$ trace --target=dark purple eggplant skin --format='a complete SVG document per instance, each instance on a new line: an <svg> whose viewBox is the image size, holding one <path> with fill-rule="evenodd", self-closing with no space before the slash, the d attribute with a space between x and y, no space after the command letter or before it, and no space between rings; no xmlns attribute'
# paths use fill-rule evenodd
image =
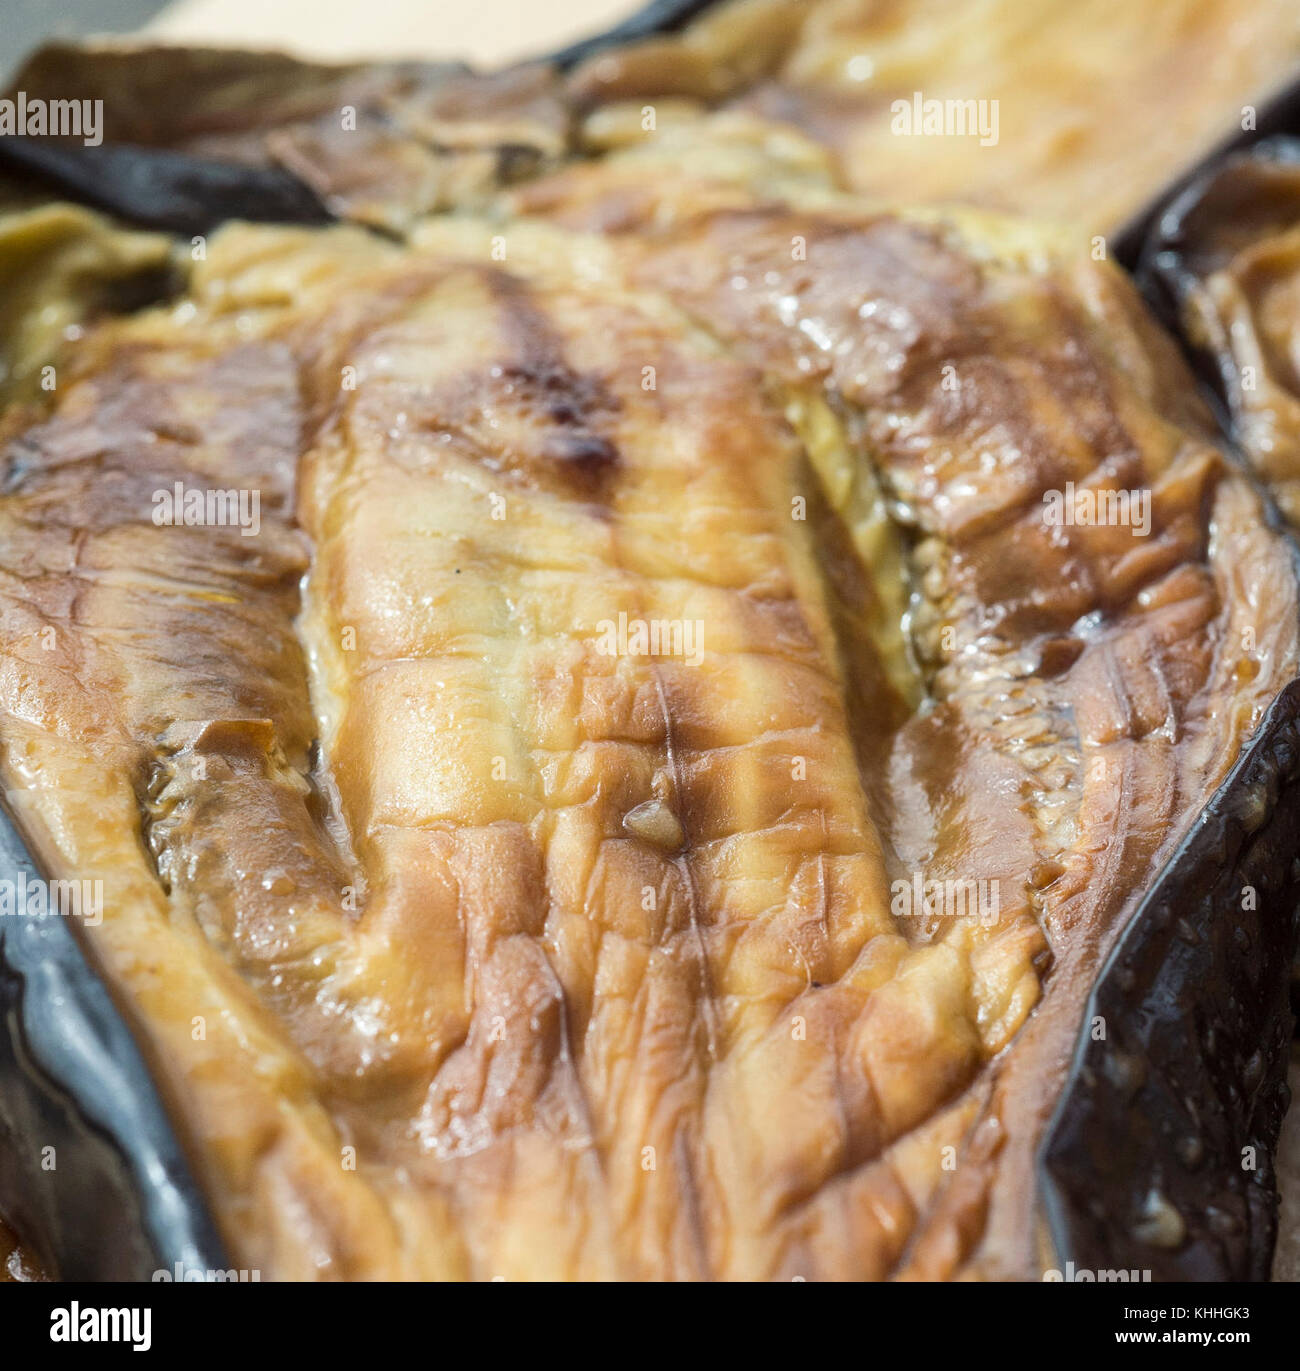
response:
<svg viewBox="0 0 1300 1371"><path fill-rule="evenodd" d="M46 1270L67 1281L151 1280L157 1270L224 1271L230 1267L203 1197L129 1028L84 955L68 917L15 914L0 920L0 1208L37 1254ZM33 881L41 875L8 817L0 813L0 879Z"/></svg>
<svg viewBox="0 0 1300 1371"><path fill-rule="evenodd" d="M1283 690L1237 764L1147 896L1100 973L1082 1023L1070 1074L1039 1154L1037 1180L1043 1213L1062 1268L1150 1272L1153 1280L1268 1280L1277 1230L1277 1191L1272 1159L1290 1097L1285 1078L1294 1023L1290 972L1297 951L1300 872L1300 681ZM1179 342L1225 432L1224 447L1249 477L1249 466L1236 450L1221 387L1220 362L1194 346L1182 329L1183 301L1191 282L1182 263L1183 248L1202 197L1224 167L1243 157L1300 157L1300 82L1265 106L1255 130L1232 136L1178 179L1119 236L1115 256L1132 273L1147 305ZM1184 1229L1176 1246L1153 1242L1155 1212L1178 1216L1164 1241ZM1294 534L1262 491L1271 525L1295 546ZM1242 909L1245 887L1256 890L1256 909ZM1106 1040L1094 1038L1093 1024L1105 1022Z"/></svg>
<svg viewBox="0 0 1300 1371"><path fill-rule="evenodd" d="M1148 1272L1147 1280L1267 1280L1276 1237L1277 1197L1272 1158L1289 1098L1285 1074L1294 1022L1289 1001L1289 969L1296 950L1300 854L1300 681L1278 696L1249 746L1141 904L1099 976L1089 1002L1068 1080L1040 1151L1037 1184L1060 1270Z"/></svg>
<svg viewBox="0 0 1300 1371"><path fill-rule="evenodd" d="M1133 270L1139 288L1157 317L1177 338L1209 394L1225 431L1232 435L1232 426L1227 407L1224 370L1235 367L1231 356L1217 356L1193 343L1184 332L1184 311L1188 297L1199 285L1199 277L1187 260L1205 213L1215 214L1214 198L1220 176L1234 167L1256 161L1300 164L1300 125L1300 83L1291 132L1260 137L1246 146L1234 145L1221 156L1204 164L1161 207L1137 254Z"/></svg>
<svg viewBox="0 0 1300 1371"><path fill-rule="evenodd" d="M0 138L0 167L67 197L141 226L183 235L205 234L225 220L321 225L334 219L304 182L281 169L245 166L195 157L171 151L107 143L85 148L57 140L9 135Z"/></svg>
<svg viewBox="0 0 1300 1371"><path fill-rule="evenodd" d="M568 69L603 51L642 39L675 32L717 4L720 0L652 0L619 24L600 34L578 42L556 53L549 54L546 59L562 69Z"/></svg>
<svg viewBox="0 0 1300 1371"><path fill-rule="evenodd" d="M1250 150L1267 140L1283 136L1300 134L1300 80L1296 80L1275 93L1258 111L1254 128L1233 132L1163 188L1147 207L1132 218L1117 235L1112 245L1114 259L1140 278L1140 268L1143 258L1150 255L1152 241L1158 235L1171 208L1194 185L1201 182L1233 155Z"/></svg>
<svg viewBox="0 0 1300 1371"><path fill-rule="evenodd" d="M1281 693L1229 776L1144 899L1096 979L1067 1080L1041 1147L1032 1181L1057 1270L1150 1271L1154 1280L1259 1280L1267 1277L1276 1230L1276 1193L1270 1161L1286 1105L1285 1049L1293 1024L1288 998L1300 873L1300 682ZM204 1199L132 1034L65 919L0 919L0 1204L50 1270L66 1280L147 1279L158 1269L225 1270L229 1263ZM330 218L306 186L284 173L120 145L83 150L100 155L59 161L0 137L0 167L38 178L69 198L178 235L205 233L227 217L298 224ZM1233 136L1176 181L1118 235L1111 248L1167 322L1171 319L1162 283L1138 267L1172 201L1225 156L1274 133L1300 133L1300 81L1261 110L1257 131ZM613 29L548 57L563 69L619 44L678 30L717 0L656 0ZM1155 1192L1182 1218L1186 1233L1174 1247L1144 1241L1147 1201ZM0 880L36 875L34 862L7 818L0 814ZM58 1168L41 1170L40 1147L57 1148ZM1242 888L1258 891L1257 909L1240 911ZM1095 1042L1091 1026L1099 1015L1107 1024L1107 1039ZM1242 1170L1245 1147L1256 1147L1257 1170Z"/></svg>

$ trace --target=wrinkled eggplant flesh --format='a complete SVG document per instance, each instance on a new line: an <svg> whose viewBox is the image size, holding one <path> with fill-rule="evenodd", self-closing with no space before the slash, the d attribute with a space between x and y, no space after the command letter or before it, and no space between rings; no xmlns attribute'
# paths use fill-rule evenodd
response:
<svg viewBox="0 0 1300 1371"><path fill-rule="evenodd" d="M983 214L880 211L839 193L813 150L736 116L688 158L668 140L532 181L482 216L423 220L401 244L362 230L229 226L213 236L180 297L65 338L54 389L0 417L0 778L25 839L50 874L104 880L104 921L82 931L153 1062L236 1264L278 1277L731 1278L1038 1277L1054 1263L1035 1209L1033 1165L1101 959L1298 664L1298 607L1290 550L1225 455L1180 358L1120 273L1061 235ZM1044 513L1066 487L1133 494L1149 523L1054 525ZM176 485L243 493L254 522L159 522Z"/></svg>
<svg viewBox="0 0 1300 1371"><path fill-rule="evenodd" d="M0 317L0 401L32 398L57 386L57 369L49 370L63 345L101 314L128 312L169 292L174 276L172 243L161 235L122 232L97 215L74 205L56 203L0 214L0 298L5 306Z"/></svg>
<svg viewBox="0 0 1300 1371"><path fill-rule="evenodd" d="M571 74L567 89L580 107L595 106L583 133L596 146L644 138L644 103L661 99L675 109L740 108L801 128L833 150L845 186L893 200L904 185L909 201L966 203L1040 215L1098 232L1115 229L1143 207L1178 172L1242 123L1245 115L1300 68L1300 17L1290 0L1162 0L1156 7L1113 0L970 0L912 0L884 5L871 0L732 0L712 7L681 32L595 55Z"/></svg>
<svg viewBox="0 0 1300 1371"><path fill-rule="evenodd" d="M307 184L336 216L403 234L426 212L482 207L502 185L548 174L558 163L640 143L673 122L697 127L721 110L759 121L778 139L798 132L826 150L840 186L893 202L958 203L1055 219L1089 234L1113 232L1146 206L1176 173L1237 128L1300 68L1300 15L1290 0L1163 0L1156 9L1119 0L971 0L956 6L942 0L722 0L678 30L600 51L573 66L539 61L483 75L447 62L314 65L274 54L198 49L49 45L14 76L10 91L46 100L76 93L105 101L106 140L287 170Z"/></svg>
<svg viewBox="0 0 1300 1371"><path fill-rule="evenodd" d="M275 54L216 49L150 48L133 45L80 46L55 43L38 51L12 79L10 95L22 90L29 100L55 100L74 89L80 98L104 102L102 138L108 144L181 152L196 158L288 172L312 190L330 213L399 235L420 215L463 206L480 206L502 185L552 166L570 149L572 114L558 79L548 67L537 65L478 75L455 63L374 63L326 67Z"/></svg>

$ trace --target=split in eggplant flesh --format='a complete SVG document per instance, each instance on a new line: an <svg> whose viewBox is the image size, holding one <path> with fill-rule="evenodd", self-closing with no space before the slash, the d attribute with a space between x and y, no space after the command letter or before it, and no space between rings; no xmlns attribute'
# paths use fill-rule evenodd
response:
<svg viewBox="0 0 1300 1371"><path fill-rule="evenodd" d="M8 415L9 783L24 831L51 870L103 868L131 890L88 943L131 1011L234 1257L280 1274L950 1275L1039 1276L1073 1253L1166 1274L1255 1275L1270 1244L1271 1176L1236 1159L1277 1132L1277 1061L1233 1058L1286 1027L1273 956L1292 942L1293 880L1280 853L1295 814L1286 699L1264 712L1295 668L1295 570L1250 488L1222 457L1181 365L1120 280L1060 237L993 218L870 212L835 191L844 163L745 108L687 116L642 150L581 68L561 92L533 69L513 131L476 127L473 79L368 69L363 142L333 137L343 71L301 73L312 97L260 124L222 76L190 105L210 127L149 127L158 92L140 92L130 139L301 173L333 211L411 238L403 248L351 232L233 229L215 238L176 307L89 327L60 357L57 395ZM704 604L701 663L603 657L582 634L597 609L686 627ZM260 533L154 525L152 495L174 481L259 491ZM1152 529L1045 526L1041 496L1070 482L1151 495ZM916 875L997 884L995 923L897 918L892 897ZM1188 1081L1176 1072L1179 1012L1215 1022L1214 1070ZM1181 841L1249 741L1209 856ZM1066 1070L1091 988L1118 1032ZM1199 954L1163 942L1157 894L1207 935ZM1179 1170L1181 1105L1206 1118L1205 1159ZM217 1041L194 1046L186 1008L219 1006ZM1232 882L1263 890L1252 920L1235 920ZM56 627L58 662L28 652L37 625ZM601 165L551 172L595 146L620 149ZM1133 1153L1135 1098L1158 1135ZM1173 1011L1148 1042L1149 992ZM1116 1148L1078 1155L1102 1119ZM453 204L492 218L420 222ZM1252 926L1250 948L1224 946L1234 926ZM192 53L188 81L224 59ZM1231 999L1252 975L1249 1022ZM800 799L794 760L816 777Z"/></svg>

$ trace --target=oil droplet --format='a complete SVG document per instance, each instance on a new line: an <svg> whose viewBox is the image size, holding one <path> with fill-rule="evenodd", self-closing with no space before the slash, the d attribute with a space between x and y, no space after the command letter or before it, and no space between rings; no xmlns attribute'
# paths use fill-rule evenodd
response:
<svg viewBox="0 0 1300 1371"><path fill-rule="evenodd" d="M665 851L677 851L684 843L684 834L678 819L662 800L656 798L638 805L624 816L623 825L627 832Z"/></svg>
<svg viewBox="0 0 1300 1371"><path fill-rule="evenodd" d="M283 896L293 894L296 888L294 881L284 871L274 871L266 873L261 883L263 888L274 895Z"/></svg>
<svg viewBox="0 0 1300 1371"><path fill-rule="evenodd" d="M1153 1189L1148 1195L1138 1222L1133 1229L1133 1236L1148 1245L1165 1249L1176 1249L1184 1240L1186 1234L1185 1223L1180 1214L1158 1189Z"/></svg>

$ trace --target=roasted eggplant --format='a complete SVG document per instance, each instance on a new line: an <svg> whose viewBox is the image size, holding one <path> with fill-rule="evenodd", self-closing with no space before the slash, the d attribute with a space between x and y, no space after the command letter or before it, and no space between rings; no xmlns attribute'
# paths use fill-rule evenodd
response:
<svg viewBox="0 0 1300 1371"><path fill-rule="evenodd" d="M121 1008L189 1161L165 1150L148 1082L128 1082L141 1121L97 1121L127 1159L162 1148L169 1204L145 1219L141 1247L111 1251L57 1227L43 1238L51 1266L136 1276L174 1259L280 1277L1054 1278L1073 1266L1224 1279L1266 1271L1276 1219L1270 1156L1282 1115L1300 823L1300 581L1292 546L1222 437L1177 348L1090 235L1150 194L1140 166L1080 234L973 209L882 208L846 186L844 152L774 118L770 63L734 82L713 53L714 88L632 136L613 96L641 99L654 47L478 80L452 69L275 69L276 117L230 102L240 58L51 54L27 70L99 71L136 141L181 157L302 174L337 227L233 224L176 246L83 209L39 203L57 168L19 167L0 241L26 250L25 308L6 311L7 405L0 418L0 775L16 826L46 879L102 882L101 920L80 920L76 941ZM748 2L686 28L680 44L769 25L779 52L805 11ZM179 69L195 90L188 124L153 112ZM34 1020L17 1015L9 1081L22 1080ZM361 113L353 143L329 124L340 103ZM49 915L31 925L71 949L70 923ZM6 990L20 1008L40 993L30 969ZM840 7L814 6L799 52Z"/></svg>

